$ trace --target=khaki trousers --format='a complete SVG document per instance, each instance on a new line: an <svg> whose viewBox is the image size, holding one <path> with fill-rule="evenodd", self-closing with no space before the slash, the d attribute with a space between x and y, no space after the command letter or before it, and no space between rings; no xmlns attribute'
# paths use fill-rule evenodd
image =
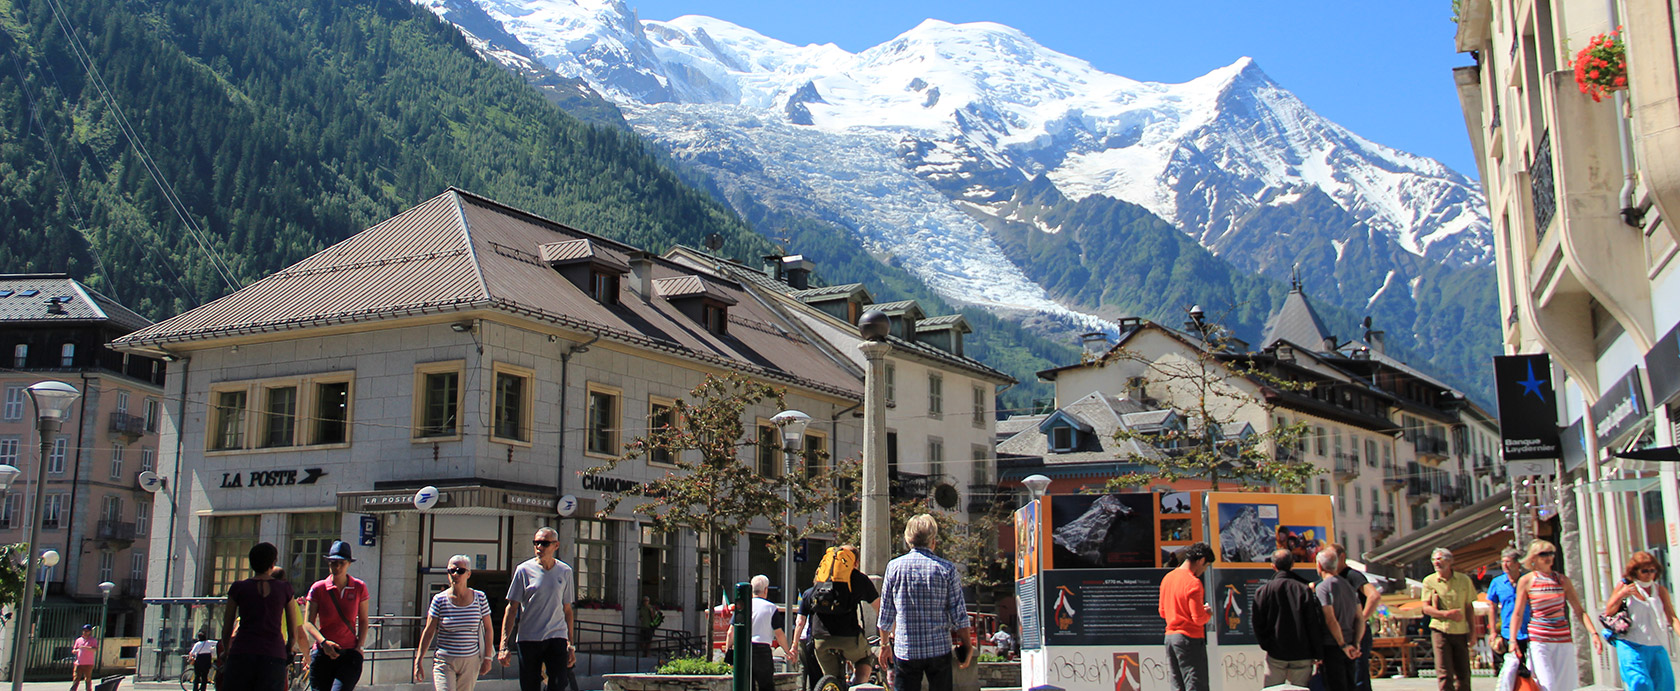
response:
<svg viewBox="0 0 1680 691"><path fill-rule="evenodd" d="M436 691L473 691L482 665L483 656L452 657L454 656L434 655L433 672L433 681Z"/></svg>

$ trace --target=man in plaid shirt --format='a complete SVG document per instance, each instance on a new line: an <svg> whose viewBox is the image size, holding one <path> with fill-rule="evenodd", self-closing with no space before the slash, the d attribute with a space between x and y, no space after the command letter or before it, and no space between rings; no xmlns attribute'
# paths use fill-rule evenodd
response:
<svg viewBox="0 0 1680 691"><path fill-rule="evenodd" d="M966 647L970 626L956 566L932 553L939 532L936 520L928 513L911 518L904 532L904 539L911 552L889 561L883 583L878 627L881 632L883 665L890 659L898 691L921 691L924 674L929 691L951 691L953 680L951 656L954 647ZM959 662L964 669L972 662L971 654Z"/></svg>

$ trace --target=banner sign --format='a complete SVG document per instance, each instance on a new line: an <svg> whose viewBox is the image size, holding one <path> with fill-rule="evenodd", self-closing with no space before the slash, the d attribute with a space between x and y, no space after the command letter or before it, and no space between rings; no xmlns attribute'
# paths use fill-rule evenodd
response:
<svg viewBox="0 0 1680 691"><path fill-rule="evenodd" d="M1677 326L1656 342L1644 358L1652 394L1651 403L1653 407L1666 404L1680 394L1680 326Z"/></svg>
<svg viewBox="0 0 1680 691"><path fill-rule="evenodd" d="M1647 416L1648 410L1645 405L1640 368L1634 367L1607 390L1590 408L1599 449L1610 450L1623 437L1638 426Z"/></svg>
<svg viewBox="0 0 1680 691"><path fill-rule="evenodd" d="M1495 356L1494 361L1496 392L1502 441L1502 458L1506 461L1560 458L1561 450L1556 416L1557 402L1552 387L1549 354Z"/></svg>

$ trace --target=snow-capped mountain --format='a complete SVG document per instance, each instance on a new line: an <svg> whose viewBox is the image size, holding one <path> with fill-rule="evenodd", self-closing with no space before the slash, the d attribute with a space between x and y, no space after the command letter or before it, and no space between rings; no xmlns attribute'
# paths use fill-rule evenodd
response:
<svg viewBox="0 0 1680 691"><path fill-rule="evenodd" d="M1180 85L1145 82L1099 71L1082 59L1049 50L1014 28L992 23L953 24L931 19L882 44L853 54L831 45L792 45L725 21L690 14L667 22L643 21L622 0L421 0L472 37L487 29L465 25L445 4L473 4L522 48L483 53L518 69L513 53L587 84L617 105L635 130L704 172L722 189L846 227L878 257L891 258L954 301L1080 318L1086 313L1112 313L1049 291L1039 267L1023 266L1019 237L1000 244L998 228L1012 224L1046 234L1096 232L1046 223L1043 218L1077 218L1064 213L1028 214L1014 200L1027 188L1039 199L1046 180L1068 204L1098 195L1143 207L1241 270L1283 280L1298 265L1315 269L1308 291L1349 310L1371 309L1394 335L1441 327L1429 303L1444 291L1436 284L1480 285L1459 274L1487 272L1493 250L1484 202L1476 183L1437 162L1373 143L1322 117L1245 58ZM1450 325L1497 321L1485 299L1473 308L1454 310ZM1345 251L1351 243L1370 245L1367 251Z"/></svg>

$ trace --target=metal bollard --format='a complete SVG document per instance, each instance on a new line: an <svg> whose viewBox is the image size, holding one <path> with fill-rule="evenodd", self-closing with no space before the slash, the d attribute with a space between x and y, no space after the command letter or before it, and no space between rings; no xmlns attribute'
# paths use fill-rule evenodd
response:
<svg viewBox="0 0 1680 691"><path fill-rule="evenodd" d="M732 623L733 630L733 646L734 654L732 674L732 691L750 691L752 687L752 667L751 618L752 595L749 583L736 583Z"/></svg>

